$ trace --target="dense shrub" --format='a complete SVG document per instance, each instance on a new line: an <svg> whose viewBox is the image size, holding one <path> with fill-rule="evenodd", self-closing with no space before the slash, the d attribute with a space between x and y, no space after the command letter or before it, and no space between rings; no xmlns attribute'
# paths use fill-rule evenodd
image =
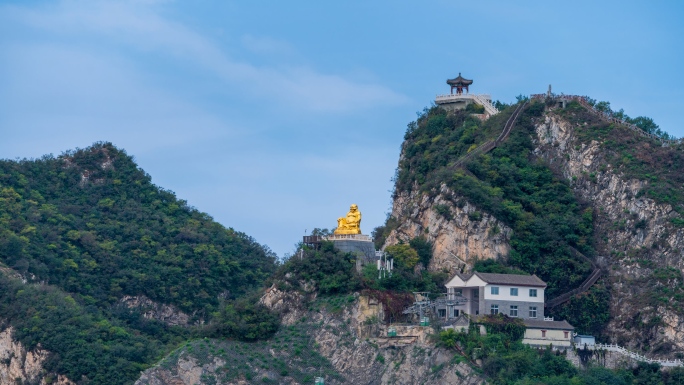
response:
<svg viewBox="0 0 684 385"><path fill-rule="evenodd" d="M524 271L508 266L499 261L491 259L484 260L479 260L474 263L472 270L478 272L486 273L509 274L526 274Z"/></svg>
<svg viewBox="0 0 684 385"><path fill-rule="evenodd" d="M352 292L360 288L360 279L355 269L356 259L353 254L342 252L335 248L334 243L325 241L318 250L303 248L301 253L289 258L279 269L273 277L273 281L290 288L304 290L306 285L310 285L321 294L339 294Z"/></svg>
<svg viewBox="0 0 684 385"><path fill-rule="evenodd" d="M394 259L394 270L390 274L378 279L378 271L375 265L371 264L365 266L362 272L363 280L363 285L366 289L381 290L387 290L399 292L428 292L437 294L445 291L444 285L450 277L446 271L430 271L426 269L432 257L432 246L424 237L417 237L410 240L408 244L401 243L396 245L386 247L385 251L389 259Z"/></svg>
<svg viewBox="0 0 684 385"><path fill-rule="evenodd" d="M219 311L212 316L212 321L207 330L207 335L211 337L222 338L231 338L246 341L252 341L269 338L278 331L280 320L278 315L265 306L258 303L258 298L252 295L251 297L239 299L230 303L223 303L220 307Z"/></svg>
<svg viewBox="0 0 684 385"><path fill-rule="evenodd" d="M509 317L503 314L498 314L496 315L485 315L478 319L476 324L480 324L484 325L488 333L495 333L504 335L511 341L521 341L524 335L526 328L521 318L515 318Z"/></svg>
<svg viewBox="0 0 684 385"><path fill-rule="evenodd" d="M85 379L93 384L122 384L131 383L138 377L140 372L159 359L170 348L188 336L188 332L180 328L171 328L155 321L146 320L139 316L135 317L137 328L132 328L130 323L111 317L95 307L81 305L71 297L53 286L26 284L0 274L0 312L4 321L14 327L14 336L29 349L40 347L51 352L44 366L47 371L64 374L73 379Z"/></svg>
<svg viewBox="0 0 684 385"><path fill-rule="evenodd" d="M573 297L567 302L550 310L551 315L558 319L564 319L576 326L578 332L583 334L600 335L604 327L608 322L610 318L610 294L607 288L599 282L593 286L589 291Z"/></svg>

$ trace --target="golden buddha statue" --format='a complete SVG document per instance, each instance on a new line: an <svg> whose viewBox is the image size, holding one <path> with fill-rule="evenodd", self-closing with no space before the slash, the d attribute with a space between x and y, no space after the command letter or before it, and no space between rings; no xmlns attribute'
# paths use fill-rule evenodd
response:
<svg viewBox="0 0 684 385"><path fill-rule="evenodd" d="M334 234L361 234L360 228L361 218L361 214L356 204L352 204L350 207L350 210L345 217L338 218L338 224L337 228L334 232Z"/></svg>

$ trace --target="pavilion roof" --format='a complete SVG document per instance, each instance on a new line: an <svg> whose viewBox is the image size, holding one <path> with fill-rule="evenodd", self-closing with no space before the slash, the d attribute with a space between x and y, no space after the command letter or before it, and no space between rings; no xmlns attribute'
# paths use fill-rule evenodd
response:
<svg viewBox="0 0 684 385"><path fill-rule="evenodd" d="M459 76L453 79L449 79L447 80L447 84L454 86L467 86L472 84L473 80L466 79L461 76L461 73L459 73Z"/></svg>

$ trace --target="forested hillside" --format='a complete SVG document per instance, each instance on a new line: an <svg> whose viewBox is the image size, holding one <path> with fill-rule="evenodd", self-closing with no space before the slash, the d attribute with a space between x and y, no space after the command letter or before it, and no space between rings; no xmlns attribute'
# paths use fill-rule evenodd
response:
<svg viewBox="0 0 684 385"><path fill-rule="evenodd" d="M511 106L483 122L466 110L450 113L438 107L426 108L416 121L408 125L397 172L392 216L375 232L386 246L409 241L418 234L431 242L439 253L437 262L430 267L435 271L445 267L502 272L512 268L536 274L548 283L547 301L578 287L590 277L602 277L588 282L591 288L548 310L546 314L570 321L579 333L593 334L603 341L616 343L664 358L681 357L684 343L679 331L684 324L680 301L683 295L682 254L684 242L682 199L684 195L682 166L684 146L662 130L648 117L628 118L623 111L611 111L608 104L585 97L573 97L565 103L553 98L533 100L526 104L509 135L491 150L458 163L480 145L497 138L515 106Z"/></svg>
<svg viewBox="0 0 684 385"><path fill-rule="evenodd" d="M150 177L136 165L131 156L109 143L98 143L88 148L34 160L0 161L0 262L6 266L0 279L0 316L3 323L13 326L17 337L30 348L39 345L54 353L46 369L77 379L86 378L95 383L126 383L178 342L191 335L204 332L203 328L172 327L157 321L143 318L140 313L121 305L123 296L144 297L190 315L190 324L212 323L212 316L224 312L227 303L259 287L276 268L275 255L246 234L224 227L178 198L174 194L153 184ZM211 333L227 329L212 325Z"/></svg>
<svg viewBox="0 0 684 385"><path fill-rule="evenodd" d="M443 183L465 201L472 203L480 210L492 214L513 230L510 241L511 251L505 262L530 274L536 274L549 284L547 295L553 297L580 284L591 273L591 264L575 256L573 248L589 256L595 255L593 244L593 212L590 206L576 197L567 182L557 175L543 162L537 161L531 154L533 147L531 134L535 131L531 119L542 115L544 107L541 103L526 109L519 119L516 128L504 142L488 154L476 157L463 168L454 168L450 165L481 143L497 136L514 108L509 108L485 123L465 112L450 114L437 106L426 111L407 130L396 180L396 192L406 192L416 188L429 195L437 195ZM595 293L596 298L586 298L593 308L591 320L580 319L578 314L568 316L588 332L597 332L607 320L607 300L600 291ZM477 220L477 215L472 215L472 220ZM459 201L452 204L464 204Z"/></svg>

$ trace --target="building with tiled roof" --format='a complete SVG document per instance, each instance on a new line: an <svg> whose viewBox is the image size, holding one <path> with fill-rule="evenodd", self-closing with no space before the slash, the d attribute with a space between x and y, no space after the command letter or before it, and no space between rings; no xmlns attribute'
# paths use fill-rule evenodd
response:
<svg viewBox="0 0 684 385"><path fill-rule="evenodd" d="M528 319L523 320L526 327L524 337L522 342L529 345L563 347L570 347L572 342L574 327L566 321L555 321L552 319L542 319L538 320Z"/></svg>
<svg viewBox="0 0 684 385"><path fill-rule="evenodd" d="M461 314L467 314L472 316L488 314L497 314L501 313L513 317L517 317L525 319L544 319L544 292L547 284L535 275L507 274L484 273L477 272L470 274L457 274L446 283L447 295L453 297L461 296L467 300L463 303L444 310L446 317L455 317Z"/></svg>

